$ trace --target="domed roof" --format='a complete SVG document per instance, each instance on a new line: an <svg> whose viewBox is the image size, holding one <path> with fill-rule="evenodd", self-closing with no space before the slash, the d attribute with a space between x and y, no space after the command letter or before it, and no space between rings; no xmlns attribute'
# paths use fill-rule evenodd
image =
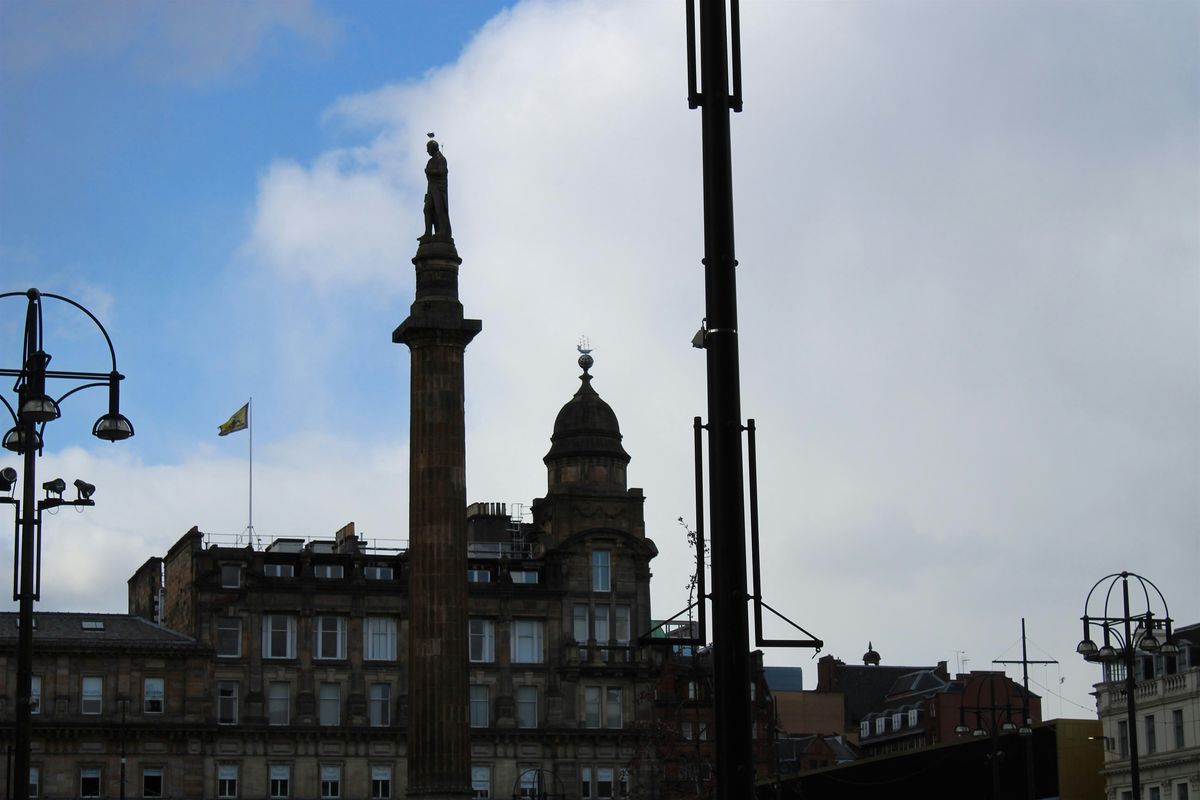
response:
<svg viewBox="0 0 1200 800"><path fill-rule="evenodd" d="M630 458L621 444L622 437L617 418L611 407L591 387L592 376L587 373L593 362L591 356L585 351L578 361L584 372L580 377L581 385L571 400L564 405L557 415L553 429L551 449L544 458L545 463L564 458L586 456L615 458L627 464Z"/></svg>
<svg viewBox="0 0 1200 800"><path fill-rule="evenodd" d="M878 666L881 661L881 656L873 647L873 643L869 641L868 650L862 657L865 665Z"/></svg>

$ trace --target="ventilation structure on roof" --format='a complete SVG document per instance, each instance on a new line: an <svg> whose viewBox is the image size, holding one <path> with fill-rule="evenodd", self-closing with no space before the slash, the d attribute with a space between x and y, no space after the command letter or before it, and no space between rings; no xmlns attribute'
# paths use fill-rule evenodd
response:
<svg viewBox="0 0 1200 800"><path fill-rule="evenodd" d="M84 630L97 631L101 631L105 630L105 623L100 620L85 620L80 621L81 628Z"/></svg>

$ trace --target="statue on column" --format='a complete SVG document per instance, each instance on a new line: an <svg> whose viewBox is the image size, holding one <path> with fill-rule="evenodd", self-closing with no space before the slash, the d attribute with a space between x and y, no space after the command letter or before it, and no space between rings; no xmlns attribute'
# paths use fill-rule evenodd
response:
<svg viewBox="0 0 1200 800"><path fill-rule="evenodd" d="M427 144L427 151L430 157L425 168L428 185L424 205L425 232L424 237L435 237L441 239L451 239L451 228L448 209L448 171L447 162L436 140L431 139Z"/></svg>

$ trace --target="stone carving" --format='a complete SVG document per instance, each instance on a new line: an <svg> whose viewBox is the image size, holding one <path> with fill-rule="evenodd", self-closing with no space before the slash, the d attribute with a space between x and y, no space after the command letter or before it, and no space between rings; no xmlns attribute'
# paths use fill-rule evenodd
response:
<svg viewBox="0 0 1200 800"><path fill-rule="evenodd" d="M424 202L425 236L446 239L451 239L451 227L448 209L448 171L447 162L436 141L431 139L427 144L427 151L430 157L425 169L428 184Z"/></svg>

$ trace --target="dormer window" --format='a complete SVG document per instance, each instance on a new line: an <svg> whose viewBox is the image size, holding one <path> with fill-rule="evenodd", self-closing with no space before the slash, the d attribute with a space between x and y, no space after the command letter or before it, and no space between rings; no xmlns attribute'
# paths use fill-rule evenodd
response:
<svg viewBox="0 0 1200 800"><path fill-rule="evenodd" d="M875 719L875 731L878 736L886 732L886 717L882 716Z"/></svg>
<svg viewBox="0 0 1200 800"><path fill-rule="evenodd" d="M918 710L914 708L909 710L908 715L908 725L911 727L916 727L918 723Z"/></svg>
<svg viewBox="0 0 1200 800"><path fill-rule="evenodd" d="M264 575L268 577L285 578L289 578L294 577L294 564L272 563L266 563L264 566Z"/></svg>
<svg viewBox="0 0 1200 800"><path fill-rule="evenodd" d="M892 729L895 731L902 729L902 714L899 712L895 712L892 716Z"/></svg>
<svg viewBox="0 0 1200 800"><path fill-rule="evenodd" d="M314 574L317 579L341 579L344 575L344 569L342 565L338 564L316 564L314 567Z"/></svg>
<svg viewBox="0 0 1200 800"><path fill-rule="evenodd" d="M865 720L860 723L860 738L864 739L869 737L870 733L870 721Z"/></svg>

